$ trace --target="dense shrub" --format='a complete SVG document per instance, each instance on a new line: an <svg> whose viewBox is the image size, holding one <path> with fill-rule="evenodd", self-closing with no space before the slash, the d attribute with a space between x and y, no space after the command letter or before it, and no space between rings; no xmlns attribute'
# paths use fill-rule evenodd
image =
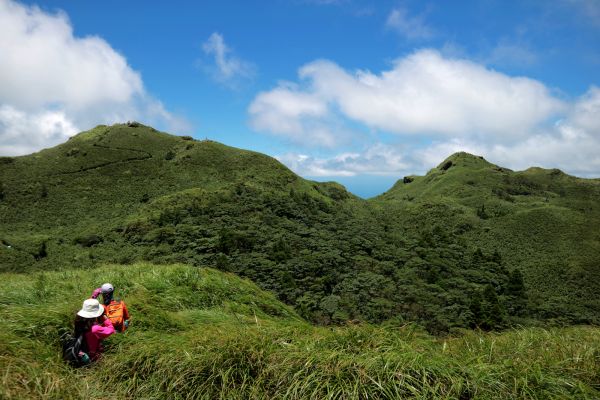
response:
<svg viewBox="0 0 600 400"><path fill-rule="evenodd" d="M103 242L103 238L100 236L96 234L88 234L90 235L80 236L74 239L74 243L84 247L91 247L95 245L99 244Z"/></svg>

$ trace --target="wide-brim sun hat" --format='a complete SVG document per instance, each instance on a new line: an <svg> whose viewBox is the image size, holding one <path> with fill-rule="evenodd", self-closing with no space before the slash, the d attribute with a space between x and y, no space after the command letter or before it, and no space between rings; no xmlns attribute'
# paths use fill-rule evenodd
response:
<svg viewBox="0 0 600 400"><path fill-rule="evenodd" d="M77 316L78 315L84 318L96 318L100 316L104 313L104 308L100 304L98 300L94 299L87 299L83 302L82 309L77 312Z"/></svg>

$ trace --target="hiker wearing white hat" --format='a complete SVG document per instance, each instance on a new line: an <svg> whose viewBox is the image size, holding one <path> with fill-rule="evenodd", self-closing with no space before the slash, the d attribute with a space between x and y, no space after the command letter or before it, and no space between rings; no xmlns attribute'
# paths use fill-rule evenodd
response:
<svg viewBox="0 0 600 400"><path fill-rule="evenodd" d="M110 319L103 315L104 309L97 299L86 299L83 303L82 308L77 313L77 317L75 323L75 336L83 335L85 345L83 346L92 361L98 359L103 350L101 342L103 340L115 332L113 325Z"/></svg>
<svg viewBox="0 0 600 400"><path fill-rule="evenodd" d="M97 318L101 316L104 312L103 308L100 304L98 300L94 299L87 299L83 302L82 309L78 311L77 315L83 318L89 319L93 318Z"/></svg>

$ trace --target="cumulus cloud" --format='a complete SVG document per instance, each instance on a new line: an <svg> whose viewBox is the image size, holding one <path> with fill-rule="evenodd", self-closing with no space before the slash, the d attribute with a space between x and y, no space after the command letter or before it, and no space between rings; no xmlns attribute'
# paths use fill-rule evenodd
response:
<svg viewBox="0 0 600 400"><path fill-rule="evenodd" d="M146 93L140 74L129 66L125 58L117 52L104 40L96 36L76 37L66 13L48 13L35 6L28 6L9 0L0 0L0 24L2 31L0 42L0 150L3 154L23 154L59 143L72 134L100 123L111 123L132 119L153 119L169 127L181 124L181 119L166 111L160 102ZM162 113L155 114L156 109L162 109Z"/></svg>
<svg viewBox="0 0 600 400"><path fill-rule="evenodd" d="M593 86L582 96L570 105L568 113L552 127L541 129L524 140L511 145L499 144L489 144L484 152L489 154L490 158L497 160L513 168L521 169L533 165L537 165L548 168L560 168L569 173L581 176L600 176L600 122L598 118L600 114L600 90Z"/></svg>
<svg viewBox="0 0 600 400"><path fill-rule="evenodd" d="M392 69L376 74L366 71L348 72L331 61L321 60L310 63L302 67L299 72L302 89L286 84L258 95L249 107L251 126L258 130L294 137L311 134L304 128L321 122L338 112L349 120L363 124L369 128L404 135L411 134L418 135L427 134L435 136L486 137L493 136L500 140L508 140L524 136L534 127L565 109L565 104L551 94L549 89L539 82L525 77L511 77L464 59L447 58L433 50L422 50L395 61ZM278 106L280 99L285 99L285 107ZM304 110L319 110L314 112L304 112Z"/></svg>
<svg viewBox="0 0 600 400"><path fill-rule="evenodd" d="M446 56L434 50L422 50L396 60L391 69L376 74L368 71L348 71L328 60L315 61L300 68L298 83L283 82L272 90L258 94L248 109L251 125L255 130L290 139L297 143L340 149L324 157L315 157L303 152L282 155L280 159L298 173L313 176L398 175L405 173L423 173L457 150L481 155L498 164L516 169L537 165L549 168L557 167L574 174L590 176L600 174L600 89L593 86L581 97L571 100L561 99L541 82L529 78L509 76L468 60ZM379 143L359 151L342 150L340 144L347 136L345 127L359 127L369 132L368 139ZM397 135L403 146L385 144L390 140L381 140L390 135ZM336 122L335 129L330 129L332 117Z"/></svg>
<svg viewBox="0 0 600 400"><path fill-rule="evenodd" d="M295 142L309 145L313 144L318 146L333 147L338 141L334 132L335 124L331 122L334 118L330 111L326 100L315 94L301 91L295 85L282 83L279 87L271 91L259 93L250 106L248 111L251 117L251 125L254 129L285 137Z"/></svg>
<svg viewBox="0 0 600 400"><path fill-rule="evenodd" d="M569 115L569 119L575 127L584 131L592 133L600 140L600 88L593 86L583 96L576 101Z"/></svg>
<svg viewBox="0 0 600 400"><path fill-rule="evenodd" d="M429 26L426 23L423 16L410 16L405 8L396 8L391 11L386 20L385 27L396 32L405 38L410 40L423 39L430 39L433 35L433 29Z"/></svg>
<svg viewBox="0 0 600 400"><path fill-rule="evenodd" d="M213 57L214 66L209 70L214 79L220 83L233 88L240 84L241 80L252 78L255 73L255 66L249 62L245 61L234 55L231 49L227 46L223 37L220 33L214 32L210 36L203 44L202 48L205 54Z"/></svg>
<svg viewBox="0 0 600 400"><path fill-rule="evenodd" d="M4 32L0 37L0 46L2 53L0 64L0 101L8 102L17 107L27 109L59 103L68 108L85 108L103 103L125 103L134 95L142 92L142 82L140 76L128 66L125 59L117 53L103 40L97 37L75 38L66 15L61 13L53 15L47 14L36 7L30 8L8 0L1 0L0 5L0 23Z"/></svg>
<svg viewBox="0 0 600 400"><path fill-rule="evenodd" d="M8 105L0 105L0 144L2 148L2 154L9 155L27 154L33 149L39 149L44 147L49 143L59 143L64 141L78 132L78 129L73 123L62 111L42 111L34 113L26 113Z"/></svg>

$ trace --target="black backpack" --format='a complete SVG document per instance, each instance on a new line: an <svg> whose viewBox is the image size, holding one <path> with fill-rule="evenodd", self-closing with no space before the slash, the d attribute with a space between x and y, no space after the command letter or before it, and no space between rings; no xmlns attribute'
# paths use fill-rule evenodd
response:
<svg viewBox="0 0 600 400"><path fill-rule="evenodd" d="M80 333L77 337L69 333L66 333L61 336L62 349L63 353L63 358L65 362L74 367L80 367L89 364L89 357L84 357L88 355L83 356L83 357L78 354L84 350L84 334Z"/></svg>

